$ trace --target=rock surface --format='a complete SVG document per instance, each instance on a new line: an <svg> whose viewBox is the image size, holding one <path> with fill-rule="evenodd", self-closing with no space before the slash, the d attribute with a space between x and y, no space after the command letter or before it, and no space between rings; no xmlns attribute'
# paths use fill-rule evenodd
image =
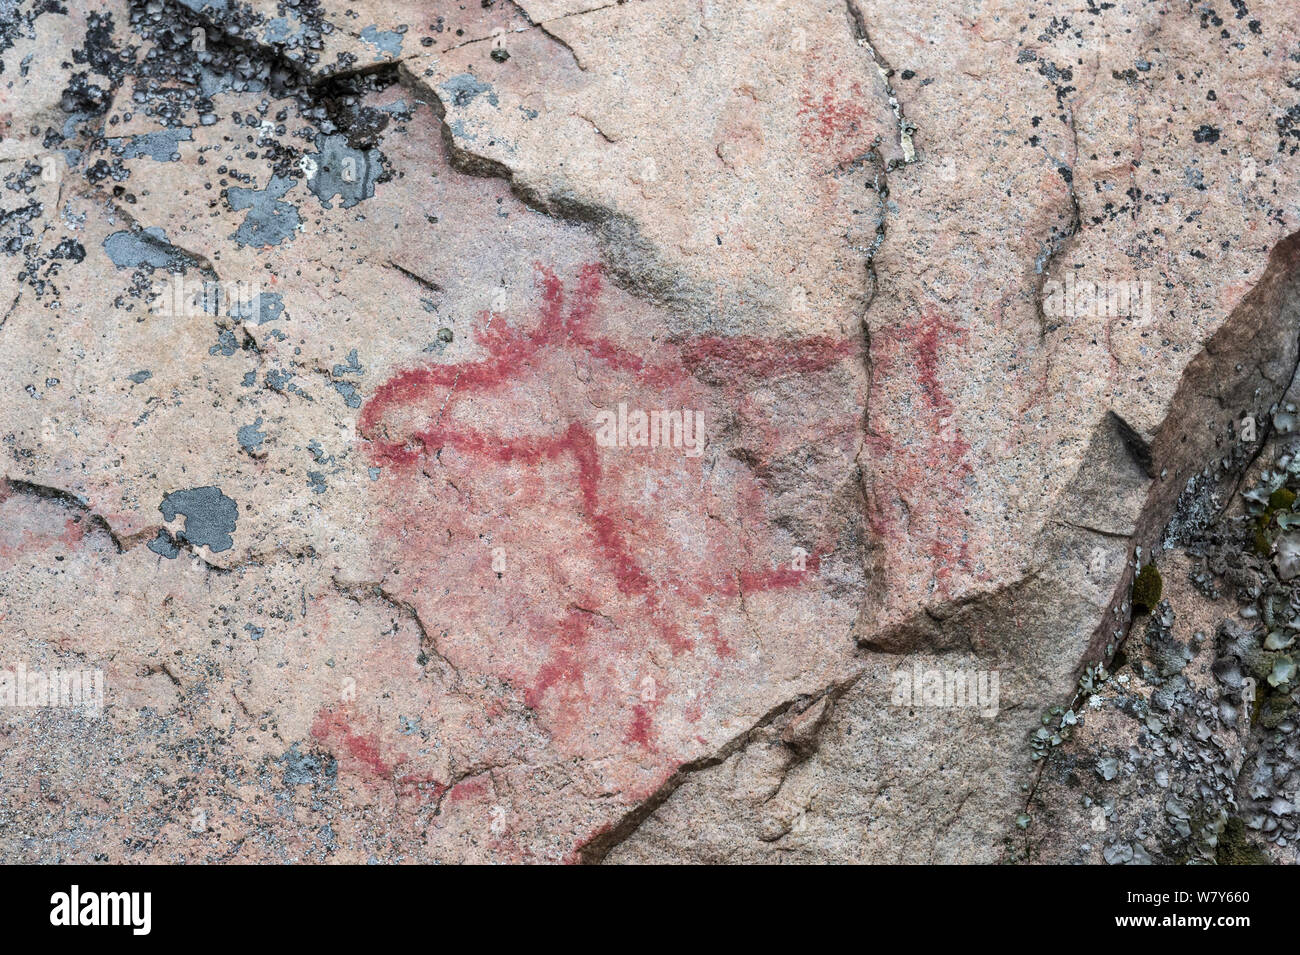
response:
<svg viewBox="0 0 1300 955"><path fill-rule="evenodd" d="M8 1L0 23L0 858L14 862L1295 861L1299 683L1289 641L1300 628L1300 515L1292 528L1300 314L1300 8L1284 0L1223 5L709 0L487 0L483 3L189 0ZM25 678L60 671L102 689L93 706L31 705Z"/></svg>

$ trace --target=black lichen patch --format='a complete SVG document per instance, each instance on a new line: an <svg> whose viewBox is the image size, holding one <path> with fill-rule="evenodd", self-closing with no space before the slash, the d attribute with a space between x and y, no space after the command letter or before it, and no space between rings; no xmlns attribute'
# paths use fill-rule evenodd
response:
<svg viewBox="0 0 1300 955"><path fill-rule="evenodd" d="M1197 128L1193 133L1193 138L1196 143L1209 144L1217 143L1220 137L1220 130L1213 126L1206 124Z"/></svg>
<svg viewBox="0 0 1300 955"><path fill-rule="evenodd" d="M27 4L7 3L3 6L4 15L0 20L0 55L12 47L20 36L30 35L34 22L43 15L50 13L67 15L67 7L56 0L39 0L39 2ZM0 75L4 74L4 63L0 60Z"/></svg>
<svg viewBox="0 0 1300 955"><path fill-rule="evenodd" d="M51 258L68 260L78 264L85 259L86 251L82 244L70 238L65 238L51 251Z"/></svg>

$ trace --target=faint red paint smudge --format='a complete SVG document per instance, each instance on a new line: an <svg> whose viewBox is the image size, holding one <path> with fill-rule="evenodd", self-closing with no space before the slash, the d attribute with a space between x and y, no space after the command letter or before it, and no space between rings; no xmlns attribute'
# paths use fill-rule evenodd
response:
<svg viewBox="0 0 1300 955"><path fill-rule="evenodd" d="M906 363L919 387L923 419L911 431L928 436L918 452L915 444L899 441L891 434L877 432L874 419L867 445L879 453L876 461L887 479L908 502L912 525L930 538L925 548L941 590L945 592L954 568L972 569L966 533L970 521L964 518L960 502L966 495L965 479L975 472L969 460L970 443L951 419L955 408L941 381L941 350L965 342L965 330L930 308L923 311L920 320L908 326L878 332L873 342L872 358L873 386L905 393L907 377L893 371L895 362ZM870 524L876 533L897 539L898 530L877 499L871 502Z"/></svg>
<svg viewBox="0 0 1300 955"><path fill-rule="evenodd" d="M653 734L653 720L646 706L641 703L633 707L633 717L623 740L625 744L630 743L652 752L657 750L652 740Z"/></svg>
<svg viewBox="0 0 1300 955"><path fill-rule="evenodd" d="M311 728L312 736L323 743L342 746L344 751L374 776L388 778L393 776L394 766L390 765L380 756L380 741L376 734L362 735L354 732L346 715L341 712L326 708L318 711Z"/></svg>
<svg viewBox="0 0 1300 955"><path fill-rule="evenodd" d="M393 785L395 794L399 800L410 799L421 802L437 799L448 791L448 786L428 773L401 772L402 767L410 761L402 752L386 758L383 753L383 744L378 734L357 732L344 708L324 707L317 712L311 727L311 736L329 748L335 756L360 771L362 776L373 782L387 782Z"/></svg>
<svg viewBox="0 0 1300 955"><path fill-rule="evenodd" d="M489 788L487 779L480 777L462 780L447 791L447 798L453 802L475 798L487 794Z"/></svg>
<svg viewBox="0 0 1300 955"><path fill-rule="evenodd" d="M787 350L773 340L746 336L728 337L705 336L688 341L681 348L683 366L691 371L704 370L719 376L761 378L788 373L810 373L825 370L855 353L857 345L851 341L823 336L812 336L795 341L793 350Z"/></svg>
<svg viewBox="0 0 1300 955"><path fill-rule="evenodd" d="M858 81L849 84L847 94L837 90L836 78L832 76L827 78L819 96L809 90L801 96L798 114L804 121L802 137L805 143L813 142L826 147L842 147L848 143L855 143L868 125L869 113L862 103L867 100Z"/></svg>

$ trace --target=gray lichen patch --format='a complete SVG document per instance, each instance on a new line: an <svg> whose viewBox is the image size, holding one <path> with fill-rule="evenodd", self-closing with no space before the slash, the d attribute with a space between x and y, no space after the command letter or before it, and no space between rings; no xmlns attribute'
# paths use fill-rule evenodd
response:
<svg viewBox="0 0 1300 955"><path fill-rule="evenodd" d="M296 377L295 372L287 371L281 368L272 368L265 376L266 385L272 390L283 395L296 395L310 401L315 399L292 380Z"/></svg>
<svg viewBox="0 0 1300 955"><path fill-rule="evenodd" d="M298 743L294 743L280 758L283 768L284 786L321 785L331 787L335 786L337 775L337 764L334 758L328 755L323 756L313 753L300 753Z"/></svg>
<svg viewBox="0 0 1300 955"><path fill-rule="evenodd" d="M316 168L308 183L310 190L326 209L333 208L332 199L339 196L342 208L351 208L366 199L373 197L376 183L384 173L382 157L378 149L361 150L352 147L347 136L340 133L331 135L318 135L316 141L318 152L312 157Z"/></svg>
<svg viewBox="0 0 1300 955"><path fill-rule="evenodd" d="M160 529L155 539L146 544L149 550L167 559L176 559L179 554L179 548L174 538L164 529Z"/></svg>
<svg viewBox="0 0 1300 955"><path fill-rule="evenodd" d="M352 349L349 354L347 364L336 363L331 370L331 385L343 398L346 405L350 408L360 408L362 401L361 394L352 382L337 380L344 376L358 376L363 374L364 370L359 361L357 349Z"/></svg>
<svg viewBox="0 0 1300 955"><path fill-rule="evenodd" d="M169 242L163 229L155 226L138 230L124 230L112 233L103 242L104 251L118 268L138 268L146 265L158 269L184 269L196 265L193 257Z"/></svg>
<svg viewBox="0 0 1300 955"><path fill-rule="evenodd" d="M179 142L192 141L192 133L188 127L163 129L122 139L110 139L108 143L111 151L127 159L145 157L161 162L177 161L180 157Z"/></svg>
<svg viewBox="0 0 1300 955"><path fill-rule="evenodd" d="M232 317L242 320L246 323L260 326L277 320L284 314L284 303L281 295L277 293L265 292L260 292L246 303L237 303L232 310Z"/></svg>
<svg viewBox="0 0 1300 955"><path fill-rule="evenodd" d="M1181 622L1168 599L1157 602L1139 634L1132 634L1104 684L1099 685L1079 712L1080 732L1051 757L1029 809L1048 835L1035 847L1033 859L1049 861L1127 864L1214 862L1221 833L1234 812L1234 787L1242 762L1246 728L1237 705L1217 686L1210 670L1218 658L1215 644L1198 631L1190 635L1191 621Z"/></svg>
<svg viewBox="0 0 1300 955"><path fill-rule="evenodd" d="M379 30L372 24L363 29L360 35L362 39L376 47L380 51L394 57L400 56L403 38L406 27L402 27L397 30Z"/></svg>
<svg viewBox="0 0 1300 955"><path fill-rule="evenodd" d="M361 407L362 401L361 395L353 384L348 382L334 381L330 384L342 397L347 407L357 409Z"/></svg>
<svg viewBox="0 0 1300 955"><path fill-rule="evenodd" d="M499 106L499 99L491 84L480 81L470 73L462 73L449 78L442 83L439 88L453 106L463 108L471 104L478 96L486 94L487 101L494 106Z"/></svg>
<svg viewBox="0 0 1300 955"><path fill-rule="evenodd" d="M347 356L347 364L335 364L332 370L332 374L336 377L344 375L358 375L362 374L364 370L359 361L357 349L352 349Z"/></svg>
<svg viewBox="0 0 1300 955"><path fill-rule="evenodd" d="M266 437L265 433L259 429L263 422L263 418L259 416L253 424L243 426L238 429L237 440L243 450L253 456L258 456L262 453L262 447Z"/></svg>
<svg viewBox="0 0 1300 955"><path fill-rule="evenodd" d="M159 507L165 520L170 522L183 515L185 519L184 527L176 539L187 541L197 546L206 546L215 553L231 549L238 516L238 505L215 485L172 492L166 495Z"/></svg>
<svg viewBox="0 0 1300 955"><path fill-rule="evenodd" d="M232 237L239 245L259 247L279 245L293 238L301 222L297 207L281 199L296 184L296 180L276 175L272 177L264 190L230 186L225 195L232 211L248 211L247 216Z"/></svg>
<svg viewBox="0 0 1300 955"><path fill-rule="evenodd" d="M221 355L225 357L233 356L240 348L239 342L232 331L228 329L221 329L218 334L218 343L210 347L209 354L214 355Z"/></svg>

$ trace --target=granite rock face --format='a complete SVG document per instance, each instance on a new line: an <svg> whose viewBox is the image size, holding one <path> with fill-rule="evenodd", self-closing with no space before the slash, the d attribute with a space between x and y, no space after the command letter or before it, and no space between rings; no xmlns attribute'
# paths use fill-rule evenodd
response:
<svg viewBox="0 0 1300 955"><path fill-rule="evenodd" d="M1300 352L1300 8L1280 0L1195 5L721 0L418 2L106 0L64 4L0 2L0 859L25 862L994 862L1295 861L1300 552L1296 366Z"/></svg>

